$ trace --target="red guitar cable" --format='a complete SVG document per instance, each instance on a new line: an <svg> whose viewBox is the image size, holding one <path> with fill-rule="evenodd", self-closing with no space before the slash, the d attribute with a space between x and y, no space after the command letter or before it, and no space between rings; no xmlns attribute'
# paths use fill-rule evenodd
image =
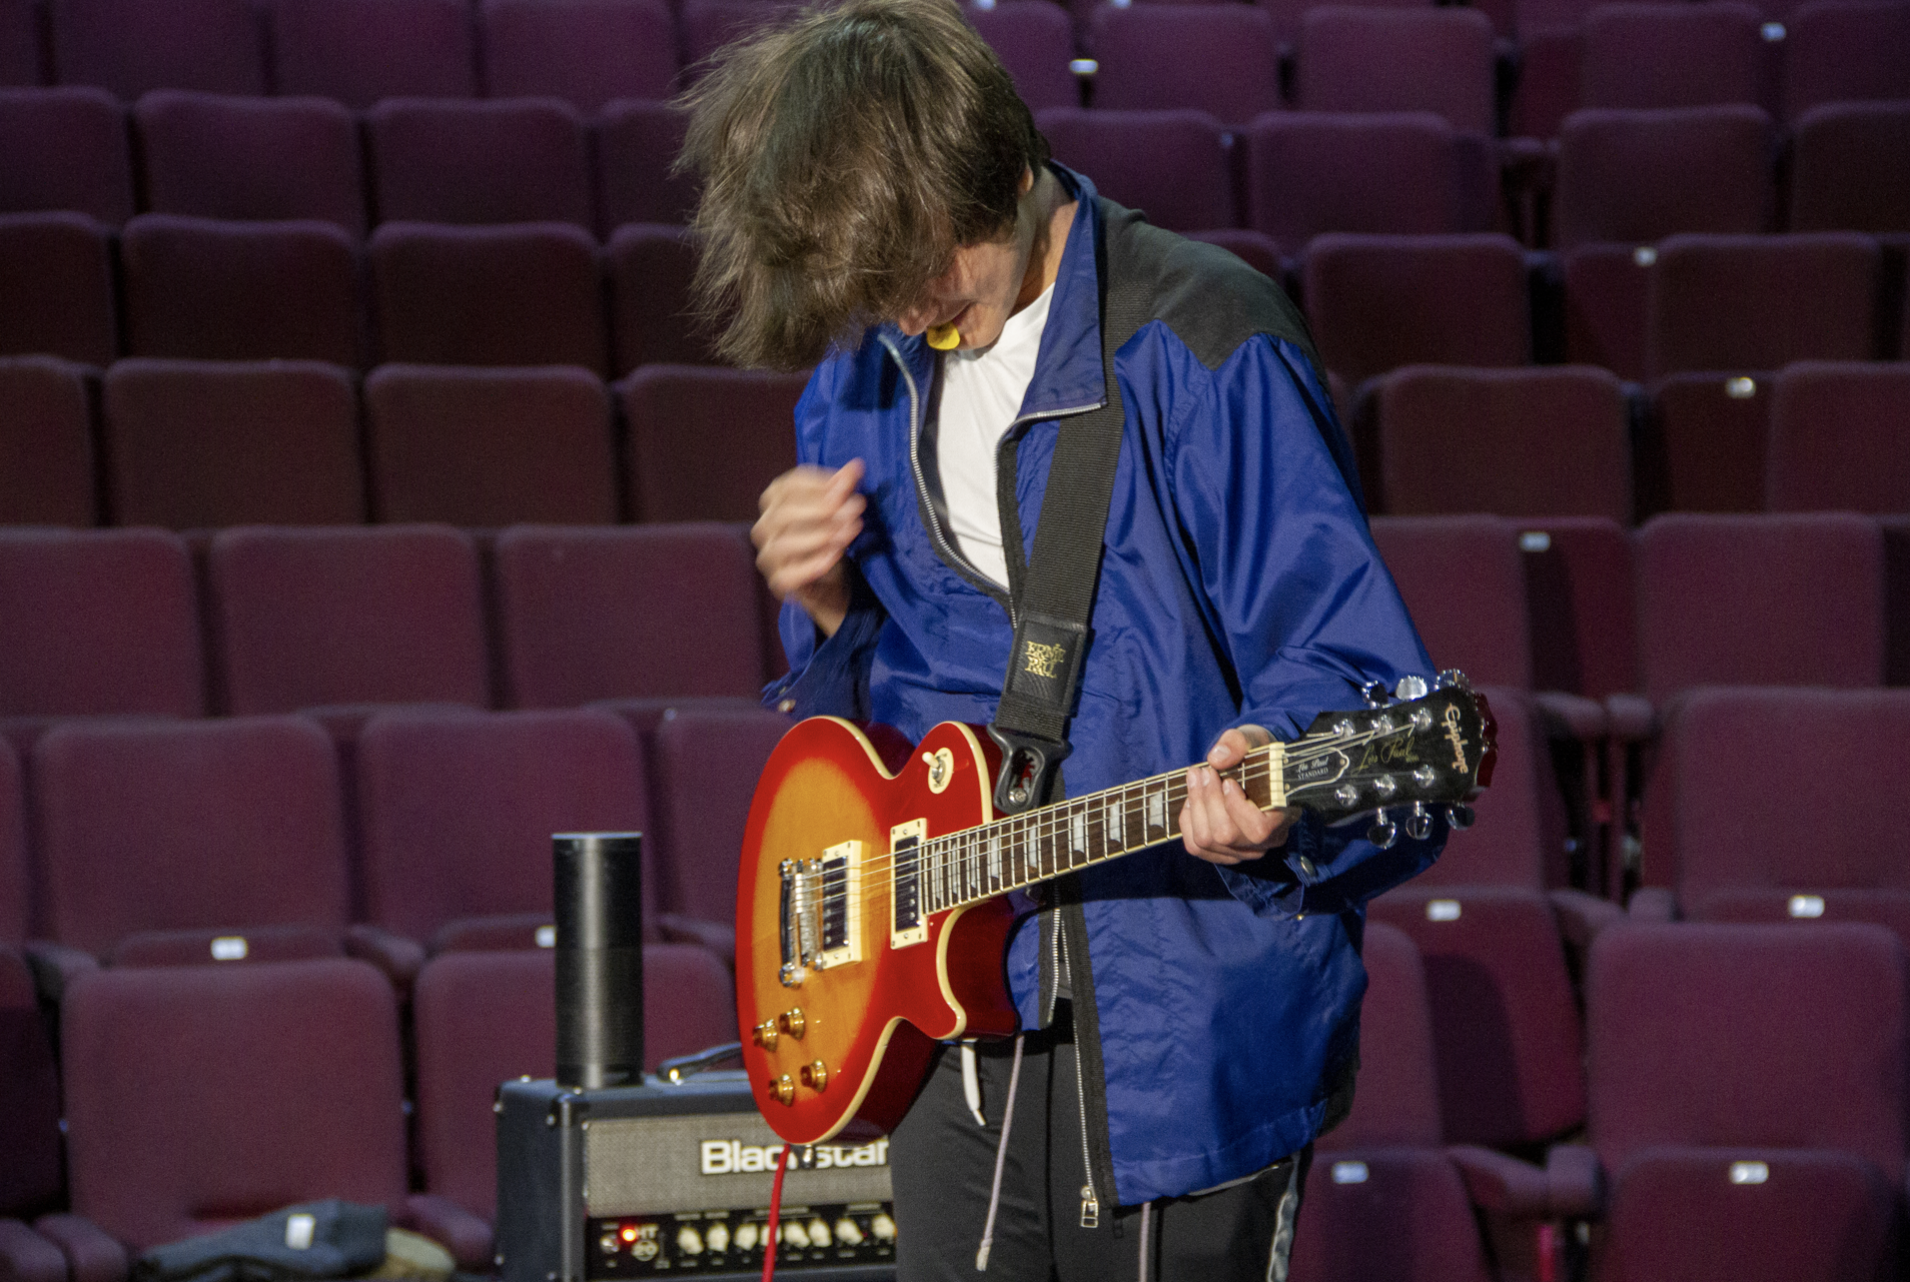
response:
<svg viewBox="0 0 1910 1282"><path fill-rule="evenodd" d="M772 1282L779 1234L780 1208L785 1173L789 1162L791 1146L786 1143L781 1150L773 1182L771 1202L766 1228L765 1255L761 1282Z"/></svg>

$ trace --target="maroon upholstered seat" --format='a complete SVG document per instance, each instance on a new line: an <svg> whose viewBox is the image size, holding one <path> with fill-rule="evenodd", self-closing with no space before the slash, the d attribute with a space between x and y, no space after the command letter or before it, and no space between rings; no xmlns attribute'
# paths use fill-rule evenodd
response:
<svg viewBox="0 0 1910 1282"><path fill-rule="evenodd" d="M104 384L105 431L113 509L120 523L191 529L251 523L317 524L362 522L366 516L356 392L347 370L312 361L237 362L134 359L119 362L108 371Z"/></svg>
<svg viewBox="0 0 1910 1282"><path fill-rule="evenodd" d="M684 113L667 102L621 99L605 104L594 124L598 230L601 237L609 241L616 228L628 223L687 224L696 202L696 185L688 175L672 175L671 167L682 146L686 119Z"/></svg>
<svg viewBox="0 0 1910 1282"><path fill-rule="evenodd" d="M645 365L616 385L630 430L630 488L638 518L647 522L754 520L758 510L758 497L771 480L795 465L794 408L806 383L806 375L673 365Z"/></svg>
<svg viewBox="0 0 1910 1282"><path fill-rule="evenodd" d="M1374 540L1394 578L1436 667L1463 669L1475 684L1505 685L1528 690L1531 684L1531 652L1525 594L1525 575L1513 525L1498 517L1469 515L1432 517L1383 517L1372 520Z"/></svg>
<svg viewBox="0 0 1910 1282"><path fill-rule="evenodd" d="M1456 129L1489 135L1495 132L1493 28L1486 15L1465 7L1439 8L1426 5L1409 8L1366 8L1327 6L1313 9L1304 16L1296 56L1295 103L1306 111L1371 112L1429 111L1442 116Z"/></svg>
<svg viewBox="0 0 1910 1282"><path fill-rule="evenodd" d="M1792 123L1790 228L1797 231L1854 230L1893 235L1910 234L1910 101L1891 103L1831 103L1810 109ZM1910 100L1910 86L1903 95Z"/></svg>
<svg viewBox="0 0 1910 1282"><path fill-rule="evenodd" d="M646 364L719 364L711 334L694 312L691 284L696 265L696 247L688 232L677 226L627 223L612 232L606 251L615 369L621 377Z"/></svg>
<svg viewBox="0 0 1910 1282"><path fill-rule="evenodd" d="M459 100L402 98L382 100L365 115L376 207L381 220L455 224L570 222L589 229L593 224L588 152L583 123L576 109L560 99Z"/></svg>
<svg viewBox="0 0 1910 1282"><path fill-rule="evenodd" d="M1531 327L1524 252L1505 235L1393 236L1330 233L1316 237L1307 248L1303 265L1305 306L1323 359L1328 367L1353 383L1405 364L1430 363L1492 367L1524 366L1531 359Z"/></svg>
<svg viewBox="0 0 1910 1282"><path fill-rule="evenodd" d="M154 212L230 220L305 219L332 222L355 237L364 235L367 217L357 123L345 107L331 99L308 97L262 98L159 89L142 97L133 107L133 119L140 141L147 205Z"/></svg>
<svg viewBox="0 0 1910 1282"><path fill-rule="evenodd" d="M506 365L569 364L600 372L606 365L606 354L598 248L590 233L571 223L534 223L481 227L392 222L379 227L368 244L372 307L385 361L437 364Z"/></svg>
<svg viewBox="0 0 1910 1282"><path fill-rule="evenodd" d="M1279 109L1279 49L1271 17L1245 5L1142 5L1130 7L1097 6L1092 15L1089 42L1099 67L1095 77L1095 106L1119 110L1189 108L1205 111L1230 125L1243 125L1263 112Z"/></svg>
<svg viewBox="0 0 1910 1282"><path fill-rule="evenodd" d="M1760 233L1772 230L1775 213L1775 127L1762 109L1746 103L1657 110L1589 109L1568 117L1560 134L1555 198L1556 238L1561 246L1604 241L1631 245L1649 243L1678 232Z"/></svg>
<svg viewBox="0 0 1910 1282"><path fill-rule="evenodd" d="M495 369L386 365L373 372L365 382L371 482L377 516L383 521L436 521L465 526L494 527L521 521L614 522L618 513L615 447L608 394L601 380L586 370L562 367Z"/></svg>
<svg viewBox="0 0 1910 1282"><path fill-rule="evenodd" d="M1000 4L991 2L984 4L969 3L963 8L969 21L1000 58L1013 77L1018 95L1035 111L1077 107L1081 100L1081 89L1069 66L1074 54L1074 28L1067 9L1058 4Z"/></svg>
<svg viewBox="0 0 1910 1282"><path fill-rule="evenodd" d="M1598 516L1628 522L1633 504L1629 404L1617 377L1594 367L1548 367L1508 370L1474 370L1412 365L1393 372L1381 382L1378 405L1382 481L1381 509L1393 515L1483 512L1519 517Z"/></svg>
<svg viewBox="0 0 1910 1282"><path fill-rule="evenodd" d="M48 5L55 70L59 83L100 86L127 102L156 87L251 95L263 94L267 88L257 16L247 0L56 0Z"/></svg>
<svg viewBox="0 0 1910 1282"><path fill-rule="evenodd" d="M129 356L220 360L307 359L354 367L359 361L360 320L357 291L357 250L352 237L334 223L311 221L239 222L164 214L142 214L128 223L121 243Z"/></svg>
<svg viewBox="0 0 1910 1282"><path fill-rule="evenodd" d="M9 1158L0 1171L0 1214L26 1216L54 1208L63 1192L61 1117L58 1076L53 1051L31 972L22 956L10 946L0 945L0 1079L8 1084L0 1100L0 1148ZM0 1233L0 1258L19 1259L14 1234Z"/></svg>
<svg viewBox="0 0 1910 1282"><path fill-rule="evenodd" d="M0 311L0 355L44 354L98 367L110 363L118 348L113 280L106 229L87 215L69 212L0 215L0 294L9 301Z"/></svg>
<svg viewBox="0 0 1910 1282"><path fill-rule="evenodd" d="M44 82L38 25L38 7L29 0L0 0L0 86L37 86Z"/></svg>
<svg viewBox="0 0 1910 1282"><path fill-rule="evenodd" d="M1587 107L1666 108L1767 101L1766 58L1760 30L1762 17L1752 5L1720 0L1700 5L1606 4L1594 8L1584 19L1581 73L1582 104Z"/></svg>
<svg viewBox="0 0 1910 1282"><path fill-rule="evenodd" d="M1646 377L1646 348L1651 272L1658 251L1654 245L1593 244L1567 249L1561 256L1564 293L1565 356L1569 362L1603 366L1624 379L1635 381Z"/></svg>
<svg viewBox="0 0 1910 1282"><path fill-rule="evenodd" d="M556 832L649 830L644 759L635 735L622 720L602 711L569 710L478 714L391 711L373 717L359 734L357 780L369 921L393 932L443 948L454 947L488 920L511 918L523 926L508 937L484 931L488 946L535 947L535 926L551 922L551 835ZM646 902L655 901L656 891L646 886Z"/></svg>
<svg viewBox="0 0 1910 1282"><path fill-rule="evenodd" d="M580 111L595 112L614 99L664 100L672 96L677 68L677 38L672 12L662 0L484 0L479 9L485 91L494 98L538 96L562 98Z"/></svg>
<svg viewBox="0 0 1910 1282"><path fill-rule="evenodd" d="M475 24L471 6L461 0L270 0L269 21L277 93L329 97L355 109L367 108L380 99L393 96L470 97L476 93Z"/></svg>
<svg viewBox="0 0 1910 1282"><path fill-rule="evenodd" d="M432 701L483 707L490 699L476 548L469 536L447 527L429 526L268 528L253 526L222 530L212 541L208 565L225 698L234 713L282 712L323 706Z"/></svg>
<svg viewBox="0 0 1910 1282"><path fill-rule="evenodd" d="M1065 107L1041 112L1036 123L1051 144L1057 160L1092 176L1100 194L1128 207L1143 210L1153 224L1182 232L1235 226L1228 138L1219 120L1201 111L1168 109L1141 111L1094 110ZM998 9L1002 14L1045 7L1015 4Z"/></svg>
<svg viewBox="0 0 1910 1282"><path fill-rule="evenodd" d="M0 212L76 211L113 226L132 216L132 185L123 107L109 92L88 86L63 88L0 90Z"/></svg>
<svg viewBox="0 0 1910 1282"><path fill-rule="evenodd" d="M1443 118L1429 112L1307 112L1262 115L1246 130L1246 224L1273 237L1289 254L1298 254L1313 236L1326 232L1430 235L1494 230L1497 224L1499 181L1496 160L1483 139L1457 133Z"/></svg>
<svg viewBox="0 0 1910 1282"><path fill-rule="evenodd" d="M1637 465L1640 515L1648 516L1663 511L1718 512L1751 512L1764 507L1765 456L1774 380L1762 373L1689 372L1672 374L1651 385L1648 429L1639 446Z"/></svg>
<svg viewBox="0 0 1910 1282"><path fill-rule="evenodd" d="M1646 693L1659 705L1678 692L1700 684L1874 686L1881 681L1883 648L1883 539L1875 521L1849 514L1742 516L1668 514L1649 521L1637 534L1640 650Z"/></svg>
<svg viewBox="0 0 1910 1282"><path fill-rule="evenodd" d="M1770 236L1675 235L1660 244L1651 278L1647 363L1655 376L1690 370L1774 370L1797 360L1865 360L1875 356L1880 252L1875 240L1853 233L1820 232Z"/></svg>
<svg viewBox="0 0 1910 1282"><path fill-rule="evenodd" d="M494 1216L497 1185L492 1101L499 1083L520 1076L551 1077L555 1068L555 957L548 951L450 953L431 959L420 973L414 997L418 1062L418 1159L428 1189L483 1217ZM692 944L646 944L643 949L645 1065L733 1040L736 1032L732 978L709 951Z"/></svg>
<svg viewBox="0 0 1910 1282"><path fill-rule="evenodd" d="M96 516L91 399L84 369L50 357L0 358L0 402L9 408L0 429L0 511L0 524L75 526L92 526Z"/></svg>
<svg viewBox="0 0 1910 1282"><path fill-rule="evenodd" d="M1788 21L1784 52L1785 116L1794 123L1811 107L1833 102L1902 100L1910 97L1910 15L1902 4L1869 0L1823 0L1801 6Z"/></svg>
<svg viewBox="0 0 1910 1282"><path fill-rule="evenodd" d="M1910 368L1901 363L1799 363L1786 368L1776 380L1772 404L1770 445L1766 460L1766 504L1772 510L1849 510L1910 515Z"/></svg>
<svg viewBox="0 0 1910 1282"><path fill-rule="evenodd" d="M33 751L33 789L49 936L57 941L108 958L212 961L249 955L250 948L214 946L216 937L243 936L252 927L307 927L329 939L333 954L348 917L345 845L337 768L330 739L311 721L290 717L218 719L132 724L66 724L49 731ZM166 931L163 941L140 938Z"/></svg>
<svg viewBox="0 0 1910 1282"><path fill-rule="evenodd" d="M733 525L672 524L598 529L524 526L506 530L497 541L494 557L505 685L510 701L518 707L573 707L595 700L652 697L738 696L753 698L766 676L752 551L742 531Z"/></svg>

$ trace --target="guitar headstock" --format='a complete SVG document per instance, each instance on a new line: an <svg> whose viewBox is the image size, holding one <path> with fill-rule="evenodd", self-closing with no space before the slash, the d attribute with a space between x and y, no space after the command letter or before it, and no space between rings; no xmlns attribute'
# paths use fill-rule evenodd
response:
<svg viewBox="0 0 1910 1282"><path fill-rule="evenodd" d="M1410 835L1421 838L1431 831L1432 805L1447 805L1454 828L1470 826L1471 810L1464 803L1489 784L1495 756L1495 726L1484 697L1473 691L1462 673L1447 670L1429 692L1421 679L1402 681L1402 693L1418 696L1389 702L1381 687L1369 687L1367 710L1321 713L1302 739L1286 746L1287 804L1304 806L1332 824L1373 812L1376 818L1369 835L1380 846L1390 846L1397 837L1397 821L1391 812L1398 808Z"/></svg>

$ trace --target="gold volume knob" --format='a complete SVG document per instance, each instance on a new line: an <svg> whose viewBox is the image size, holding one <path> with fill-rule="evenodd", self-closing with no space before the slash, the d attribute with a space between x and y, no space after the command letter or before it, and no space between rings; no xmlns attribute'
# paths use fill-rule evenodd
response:
<svg viewBox="0 0 1910 1282"><path fill-rule="evenodd" d="M774 1051L780 1039L780 1033L775 1020L767 1020L752 1029L753 1041L760 1047L769 1051Z"/></svg>
<svg viewBox="0 0 1910 1282"><path fill-rule="evenodd" d="M824 1062L819 1059L801 1067L799 1071L802 1084L820 1094L826 1089L829 1073Z"/></svg>
<svg viewBox="0 0 1910 1282"><path fill-rule="evenodd" d="M790 1105L793 1101L795 1090L795 1084L790 1075L784 1074L769 1081L768 1088L771 1095L784 1105ZM806 1067L803 1071L807 1075L808 1071Z"/></svg>
<svg viewBox="0 0 1910 1282"><path fill-rule="evenodd" d="M801 1008L793 1008L777 1017L776 1023L781 1032L789 1035L796 1040L801 1040L804 1036L806 1024L804 1013Z"/></svg>

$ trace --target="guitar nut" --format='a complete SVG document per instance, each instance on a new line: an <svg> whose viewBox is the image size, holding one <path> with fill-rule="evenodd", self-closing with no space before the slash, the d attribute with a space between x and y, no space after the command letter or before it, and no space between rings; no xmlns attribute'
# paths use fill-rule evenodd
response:
<svg viewBox="0 0 1910 1282"><path fill-rule="evenodd" d="M795 1084L790 1075L785 1074L769 1080L768 1087L771 1096L784 1105L792 1105L795 1093ZM805 1067L804 1074L809 1071Z"/></svg>
<svg viewBox="0 0 1910 1282"><path fill-rule="evenodd" d="M801 1008L794 1008L777 1016L776 1023L779 1030L797 1040L803 1040L806 1027L804 1012Z"/></svg>
<svg viewBox="0 0 1910 1282"><path fill-rule="evenodd" d="M822 1093L826 1089L829 1073L824 1062L819 1059L801 1067L799 1071L802 1084L818 1093Z"/></svg>

